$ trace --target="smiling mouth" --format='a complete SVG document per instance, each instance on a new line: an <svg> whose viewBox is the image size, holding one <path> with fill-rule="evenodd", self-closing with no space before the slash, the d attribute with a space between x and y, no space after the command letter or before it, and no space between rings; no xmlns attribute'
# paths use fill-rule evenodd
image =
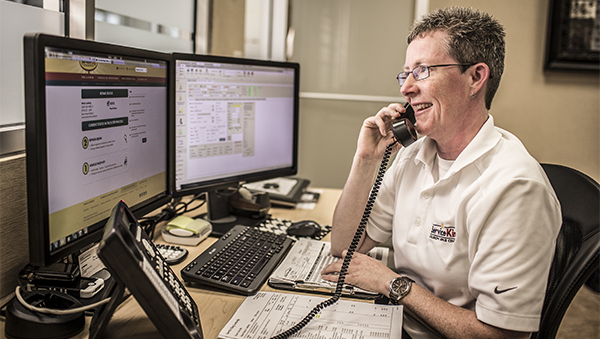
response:
<svg viewBox="0 0 600 339"><path fill-rule="evenodd" d="M420 104L412 105L413 108L417 111L423 110L428 108L434 105L430 104L431 103L423 103L425 104Z"/></svg>

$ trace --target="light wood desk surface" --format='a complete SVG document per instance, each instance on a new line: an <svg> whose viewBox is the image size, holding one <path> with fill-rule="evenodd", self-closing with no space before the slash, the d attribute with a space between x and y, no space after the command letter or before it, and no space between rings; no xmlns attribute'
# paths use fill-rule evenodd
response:
<svg viewBox="0 0 600 339"><path fill-rule="evenodd" d="M188 291L198 306L204 338L209 339L216 339L220 331L227 323L244 300L246 296L233 294L203 287L197 284L186 284ZM134 297L131 296L121 304L111 319L104 333L103 338L152 339L159 339L163 338ZM331 225L333 212L341 191L337 189L324 189L314 209L310 210L306 209L271 208L270 213L273 217L295 221L308 220L313 220L322 225ZM181 246L188 249L189 253L187 258L181 264L171 266L181 280L180 270L218 239L210 237L196 246ZM86 325L83 331L73 338L88 338L90 317L86 317ZM4 324L3 320L0 324L0 338L6 338L4 331ZM261 290L275 291L265 284ZM164 242L161 236L156 236L156 243ZM194 211L193 216L197 215L202 212ZM159 228L154 234L160 234Z"/></svg>

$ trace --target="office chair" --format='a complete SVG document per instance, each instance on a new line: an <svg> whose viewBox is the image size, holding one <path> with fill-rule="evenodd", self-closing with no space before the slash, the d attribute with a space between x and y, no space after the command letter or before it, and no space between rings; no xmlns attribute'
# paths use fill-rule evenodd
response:
<svg viewBox="0 0 600 339"><path fill-rule="evenodd" d="M586 280L599 268L600 262L600 185L588 176L574 169L559 165L549 164L542 164L561 204L563 222L557 238L555 252L550 271L542 313L539 332L533 333L529 339L547 338L554 339L569 305Z"/></svg>

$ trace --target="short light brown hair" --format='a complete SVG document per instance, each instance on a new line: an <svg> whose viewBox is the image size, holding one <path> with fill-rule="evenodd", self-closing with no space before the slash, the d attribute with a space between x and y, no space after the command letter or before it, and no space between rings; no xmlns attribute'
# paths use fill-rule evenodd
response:
<svg viewBox="0 0 600 339"><path fill-rule="evenodd" d="M459 63L484 63L490 68L490 75L485 96L486 109L490 109L492 100L498 88L504 68L505 48L505 34L503 26L492 16L482 11L463 7L448 7L450 8L437 9L427 14L414 24L407 38L408 45L415 39L434 31L442 31L448 33L447 48L447 54ZM463 66L462 71L466 71L469 66Z"/></svg>

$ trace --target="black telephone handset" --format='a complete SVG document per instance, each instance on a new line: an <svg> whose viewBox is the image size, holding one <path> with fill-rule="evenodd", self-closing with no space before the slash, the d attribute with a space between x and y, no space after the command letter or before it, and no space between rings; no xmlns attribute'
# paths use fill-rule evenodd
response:
<svg viewBox="0 0 600 339"><path fill-rule="evenodd" d="M350 262L362 237L380 186L383 179L392 150L392 146L397 142L401 143L403 147L407 147L414 143L417 139L415 124L414 110L407 102L404 106L407 110L401 117L393 121L392 126L392 130L395 140L392 144L389 144L386 148L377 177L373 186L362 217L353 239L348 249L341 268L336 286L336 290L333 296L314 307L299 323L287 330L271 338L272 339L282 339L287 338L298 332L308 324L318 313L321 310L336 303L342 295L345 279Z"/></svg>
<svg viewBox="0 0 600 339"><path fill-rule="evenodd" d="M404 105L406 112L402 114L400 118L397 119L392 122L392 131L395 139L405 147L409 146L416 141L417 137L416 130L414 125L416 121L414 113L414 110L408 102Z"/></svg>

